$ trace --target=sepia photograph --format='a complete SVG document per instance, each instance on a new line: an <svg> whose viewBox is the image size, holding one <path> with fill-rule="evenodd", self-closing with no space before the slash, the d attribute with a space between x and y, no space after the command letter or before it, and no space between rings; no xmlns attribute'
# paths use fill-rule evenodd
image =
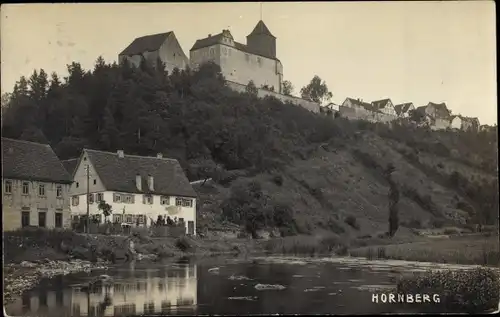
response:
<svg viewBox="0 0 500 317"><path fill-rule="evenodd" d="M495 314L500 312L500 273L496 31L495 1L469 1L227 2L1 4L0 15L3 274L4 315L43 317L325 315L440 314Z"/></svg>

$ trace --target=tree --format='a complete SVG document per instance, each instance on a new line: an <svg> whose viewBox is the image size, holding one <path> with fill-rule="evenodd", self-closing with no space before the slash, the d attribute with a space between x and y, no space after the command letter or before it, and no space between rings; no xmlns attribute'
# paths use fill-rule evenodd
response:
<svg viewBox="0 0 500 317"><path fill-rule="evenodd" d="M48 144L49 143L47 139L43 133L40 129L34 126L28 126L23 132L20 137L21 140L31 141L32 142L44 144Z"/></svg>
<svg viewBox="0 0 500 317"><path fill-rule="evenodd" d="M418 124L423 122L425 116L423 112L415 110L410 110L409 113L409 119L414 122Z"/></svg>
<svg viewBox="0 0 500 317"><path fill-rule="evenodd" d="M255 84L252 80L250 80L246 87L246 93L247 93L252 96L257 96L258 92L258 89Z"/></svg>
<svg viewBox="0 0 500 317"><path fill-rule="evenodd" d="M293 85L290 81L285 80L282 84L282 93L285 95L291 96L293 93L294 88Z"/></svg>
<svg viewBox="0 0 500 317"><path fill-rule="evenodd" d="M332 94L329 90L324 80L323 82L319 76L315 75L309 84L301 89L301 97L304 99L316 102L322 104L327 101L328 101L332 98Z"/></svg>
<svg viewBox="0 0 500 317"><path fill-rule="evenodd" d="M112 206L109 204L104 201L106 200L101 200L98 205L98 210L101 210L105 218L105 222L107 222L107 218L112 214Z"/></svg>
<svg viewBox="0 0 500 317"><path fill-rule="evenodd" d="M388 233L389 237L393 237L397 231L399 226L398 210L398 204L400 196L399 190L397 186L392 177L392 173L396 170L395 169L391 162L387 167L385 173L386 178L389 183L390 188L388 198L389 196L389 228Z"/></svg>

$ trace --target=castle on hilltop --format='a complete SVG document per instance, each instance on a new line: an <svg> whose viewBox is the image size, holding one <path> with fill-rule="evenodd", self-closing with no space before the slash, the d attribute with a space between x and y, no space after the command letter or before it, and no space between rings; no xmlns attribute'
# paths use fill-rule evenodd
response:
<svg viewBox="0 0 500 317"><path fill-rule="evenodd" d="M196 41L190 51L190 59L185 55L173 31L159 34L145 36L137 38L119 54L119 62L127 60L133 65L137 67L144 58L154 64L159 58L166 66L166 70L172 72L174 68L184 69L188 65L194 69L205 62L211 61L219 65L226 80L237 84L246 85L252 80L257 88L263 88L280 94L282 90L283 74L283 67L276 55L276 38L261 19L248 36L246 45L235 41L229 30L224 30L220 33L215 35L210 34L205 38Z"/></svg>

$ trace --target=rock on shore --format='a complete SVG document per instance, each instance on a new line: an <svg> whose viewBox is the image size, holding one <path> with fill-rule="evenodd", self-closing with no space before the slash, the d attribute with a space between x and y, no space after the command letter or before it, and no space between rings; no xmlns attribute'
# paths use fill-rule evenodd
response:
<svg viewBox="0 0 500 317"><path fill-rule="evenodd" d="M107 269L106 263L101 261L94 263L87 261L80 260L62 261L51 261L47 259L34 262L24 261L19 264L8 264L4 266L4 304L9 301L15 296L20 294L36 285L42 278L51 278L58 275L65 275L80 272L90 272L91 270L102 269Z"/></svg>

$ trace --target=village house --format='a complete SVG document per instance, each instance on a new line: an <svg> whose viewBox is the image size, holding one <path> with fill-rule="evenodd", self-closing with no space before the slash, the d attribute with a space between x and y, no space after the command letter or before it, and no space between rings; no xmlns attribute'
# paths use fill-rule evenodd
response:
<svg viewBox="0 0 500 317"><path fill-rule="evenodd" d="M112 206L112 214L108 220L117 223L142 226L149 226L161 216L165 218L176 219L185 225L186 234L196 235L196 194L177 160L163 157L161 153L154 157L130 155L125 155L123 151L107 152L88 149L84 149L75 167L70 166L75 163L69 161L63 162L69 169L73 168L73 178L74 182L71 188L71 212L76 222L80 216L87 215L87 203L89 207L89 212L94 221L101 223L105 221L102 211L98 209L99 202L104 201Z"/></svg>
<svg viewBox="0 0 500 317"><path fill-rule="evenodd" d="M425 113L432 117L432 118L439 119L449 119L451 114L450 110L449 110L444 102L442 103L436 104L438 103L429 102L427 106L425 106Z"/></svg>
<svg viewBox="0 0 500 317"><path fill-rule="evenodd" d="M408 102L410 103L405 103L399 104L394 106L395 113L398 117L403 118L408 118L413 110L415 110L415 108L412 102Z"/></svg>
<svg viewBox="0 0 500 317"><path fill-rule="evenodd" d="M376 111L384 113L389 115L393 115L395 116L396 114L393 103L390 99L383 99L381 100L374 101L370 104L372 104L372 111Z"/></svg>
<svg viewBox="0 0 500 317"><path fill-rule="evenodd" d="M467 117L462 117L462 130L467 131L478 131L480 126L480 124L478 118L474 117L475 118Z"/></svg>
<svg viewBox="0 0 500 317"><path fill-rule="evenodd" d="M2 138L2 162L3 172L2 177L3 199L2 209L3 219L3 231L9 231L29 226L34 226L51 229L56 228L69 228L71 222L69 193L72 180L55 153L49 145L13 139Z"/></svg>
<svg viewBox="0 0 500 317"><path fill-rule="evenodd" d="M142 60L145 59L154 66L159 58L165 64L165 68L170 74L177 67L180 71L190 64L188 58L182 49L173 31L169 32L145 36L137 38L119 54L118 59L121 64L126 60L134 66L139 67Z"/></svg>
<svg viewBox="0 0 500 317"><path fill-rule="evenodd" d="M348 97L342 104L343 107L353 108L357 109L361 109L371 111L372 109L372 105L369 103L363 101L362 99L358 98L359 99L350 98Z"/></svg>

